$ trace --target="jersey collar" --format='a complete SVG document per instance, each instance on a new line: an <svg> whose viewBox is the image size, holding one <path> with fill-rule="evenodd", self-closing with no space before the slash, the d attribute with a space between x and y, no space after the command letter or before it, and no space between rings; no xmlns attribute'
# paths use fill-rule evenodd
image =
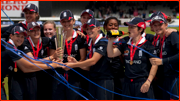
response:
<svg viewBox="0 0 180 101"><path fill-rule="evenodd" d="M143 36L141 41L140 41L138 45L144 43L146 40L145 36L144 38ZM127 44L131 44L132 40L132 36L127 43Z"/></svg>
<svg viewBox="0 0 180 101"><path fill-rule="evenodd" d="M104 36L100 33L98 38L96 40L94 44L95 44ZM92 41L92 38L89 42L88 46L90 46Z"/></svg>
<svg viewBox="0 0 180 101"><path fill-rule="evenodd" d="M33 45L34 48L35 46L30 36L29 37L29 38ZM43 39L39 38L39 44L43 41L41 40Z"/></svg>
<svg viewBox="0 0 180 101"><path fill-rule="evenodd" d="M14 43L12 39L9 39L9 41L17 50L17 48Z"/></svg>
<svg viewBox="0 0 180 101"><path fill-rule="evenodd" d="M77 33L74 29L73 36L73 38L76 38L77 37Z"/></svg>

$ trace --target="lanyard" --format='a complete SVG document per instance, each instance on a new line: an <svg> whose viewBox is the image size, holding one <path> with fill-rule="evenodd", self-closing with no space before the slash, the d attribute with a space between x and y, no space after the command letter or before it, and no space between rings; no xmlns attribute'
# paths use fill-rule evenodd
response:
<svg viewBox="0 0 180 101"><path fill-rule="evenodd" d="M15 63L14 68L15 66L14 71L15 72L17 72L17 64L18 63L14 62ZM14 46L15 52L17 48ZM13 45L12 43L8 41L8 43L12 44Z"/></svg>
<svg viewBox="0 0 180 101"><path fill-rule="evenodd" d="M89 48L90 48L90 51L89 58L92 58L93 52L93 42L91 40L91 44ZM96 43L97 38L98 40L99 35L98 35L95 40Z"/></svg>
<svg viewBox="0 0 180 101"><path fill-rule="evenodd" d="M164 34L163 39L160 39L160 48L161 46L160 55L161 60L163 57L162 55L163 45L166 38Z"/></svg>
<svg viewBox="0 0 180 101"><path fill-rule="evenodd" d="M132 44L130 48L130 65L134 64L133 63L133 57L134 59L135 51L138 49L135 47L133 50L133 41L130 43ZM135 46L136 46L139 44L142 39L142 36L141 39L137 42ZM142 43L140 46L137 47L139 47L143 45Z"/></svg>
<svg viewBox="0 0 180 101"><path fill-rule="evenodd" d="M69 44L68 43L66 39L65 42L65 43L68 56L72 55L71 54L72 47L73 39L73 34ZM73 33L74 35L74 30Z"/></svg>
<svg viewBox="0 0 180 101"><path fill-rule="evenodd" d="M155 47L160 36L158 35L156 39L156 35L155 37L154 35L153 42L154 47Z"/></svg>
<svg viewBox="0 0 180 101"><path fill-rule="evenodd" d="M40 51L42 47L42 41L40 44L39 41L41 39L38 39L37 48L37 50L35 50L31 40L30 41L30 37L27 38L30 43L31 46L33 50L33 55L36 60L38 57L39 51ZM41 46L38 45L40 45L41 43Z"/></svg>

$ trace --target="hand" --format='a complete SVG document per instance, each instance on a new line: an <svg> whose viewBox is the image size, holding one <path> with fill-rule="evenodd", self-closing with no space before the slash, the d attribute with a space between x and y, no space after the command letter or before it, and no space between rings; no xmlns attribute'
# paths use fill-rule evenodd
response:
<svg viewBox="0 0 180 101"><path fill-rule="evenodd" d="M108 43L113 43L118 37L118 36L115 38L111 37L113 38L108 38Z"/></svg>
<svg viewBox="0 0 180 101"><path fill-rule="evenodd" d="M83 33L79 31L75 31L81 36L82 39L82 37L85 38L86 38L86 35Z"/></svg>
<svg viewBox="0 0 180 101"><path fill-rule="evenodd" d="M53 59L57 59L61 56L63 56L63 51L60 46L59 48L57 48L53 55L52 54Z"/></svg>
<svg viewBox="0 0 180 101"><path fill-rule="evenodd" d="M168 28L167 30L166 28L165 35L167 37L173 32L177 32L177 30L175 29Z"/></svg>
<svg viewBox="0 0 180 101"><path fill-rule="evenodd" d="M63 65L59 65L64 63L61 61L63 60L57 60L53 59L52 61L55 61L49 65L51 65L51 66L55 68L60 67ZM53 63L56 62L57 62L57 63ZM57 64L59 63L60 63L61 64Z"/></svg>
<svg viewBox="0 0 180 101"><path fill-rule="evenodd" d="M69 56L67 57L68 63L77 63L78 61L73 57Z"/></svg>
<svg viewBox="0 0 180 101"><path fill-rule="evenodd" d="M157 66L162 65L162 59L156 58L150 58L150 61L152 65L159 65Z"/></svg>
<svg viewBox="0 0 180 101"><path fill-rule="evenodd" d="M140 91L143 93L145 93L149 91L150 83L151 82L147 81L141 86Z"/></svg>
<svg viewBox="0 0 180 101"><path fill-rule="evenodd" d="M72 68L73 67L73 63L66 63L64 65L66 65L66 66L62 66L62 69L64 69L66 71L70 70L70 68L68 68L68 67L71 67ZM67 67L68 66L68 67Z"/></svg>

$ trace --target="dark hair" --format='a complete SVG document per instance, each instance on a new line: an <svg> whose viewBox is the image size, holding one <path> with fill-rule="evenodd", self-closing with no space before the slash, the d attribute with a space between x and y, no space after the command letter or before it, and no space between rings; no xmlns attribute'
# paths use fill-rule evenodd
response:
<svg viewBox="0 0 180 101"><path fill-rule="evenodd" d="M141 36L144 32L144 28L141 33ZM140 28L142 27L138 27L138 30L142 29Z"/></svg>
<svg viewBox="0 0 180 101"><path fill-rule="evenodd" d="M169 24L171 21L171 17L169 16L167 16L167 19L166 19Z"/></svg>
<svg viewBox="0 0 180 101"><path fill-rule="evenodd" d="M118 23L118 27L120 24L119 20L115 17L110 17L106 19L103 26L104 30L105 33L105 26L107 26L107 25L111 19L113 19L117 21Z"/></svg>

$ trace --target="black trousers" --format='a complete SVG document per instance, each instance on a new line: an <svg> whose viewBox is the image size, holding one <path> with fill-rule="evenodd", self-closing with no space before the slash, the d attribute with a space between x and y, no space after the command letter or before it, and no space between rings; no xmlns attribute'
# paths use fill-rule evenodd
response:
<svg viewBox="0 0 180 101"><path fill-rule="evenodd" d="M1 86L1 100L7 100L6 97L6 95L4 90ZM1 85L2 85L2 84L1 83Z"/></svg>
<svg viewBox="0 0 180 101"><path fill-rule="evenodd" d="M56 80L53 81L53 87L54 85L53 89L53 93L52 98L54 100L78 100L83 98L72 90L67 87L58 81ZM81 82L80 78L78 78L72 75L68 75L68 82L72 85L76 87L82 88L81 87ZM83 91L77 88L72 88L74 89L80 93L82 94L81 92ZM59 78L57 75L55 77Z"/></svg>
<svg viewBox="0 0 180 101"><path fill-rule="evenodd" d="M14 73L12 74L14 75L10 75L9 81L8 85L9 83L9 99L12 100L36 100L37 98L37 81L35 76L30 76L31 74L30 72L29 76L25 75L27 74L21 75Z"/></svg>
<svg viewBox="0 0 180 101"><path fill-rule="evenodd" d="M122 86L124 82L124 78L114 78L114 91L118 93L122 94ZM122 98L122 96L115 94L114 95L114 99L117 100L121 100Z"/></svg>
<svg viewBox="0 0 180 101"><path fill-rule="evenodd" d="M123 93L122 94L135 97L147 98L154 99L154 94L152 86L150 85L149 91L146 93L142 93L140 90L141 86L145 83L146 79L147 78L143 78L133 79L134 80L126 78L125 77L125 81L123 85L123 92L122 90ZM123 100L131 100L134 98L126 97L123 96L123 98L122 96Z"/></svg>
<svg viewBox="0 0 180 101"><path fill-rule="evenodd" d="M52 98L52 82L54 78L49 75L50 74L53 75L54 73L54 71L50 70L46 70L46 72L42 71L40 71L36 72L37 86L37 99L40 100L51 100ZM48 72L49 74L47 74Z"/></svg>
<svg viewBox="0 0 180 101"><path fill-rule="evenodd" d="M165 77L164 80L163 85L163 89L175 95L179 96L179 77L169 76L170 77ZM173 100L178 100L178 98L167 93L168 92L163 91L163 99L166 100L175 99Z"/></svg>
<svg viewBox="0 0 180 101"><path fill-rule="evenodd" d="M93 97L89 96L90 101L91 100L95 100L93 99L101 100L113 100L114 98L114 94L103 89L89 82L89 93L91 93L91 95L95 98L91 98ZM91 79L91 80L100 86L101 86L109 90L114 91L114 84L113 79Z"/></svg>

